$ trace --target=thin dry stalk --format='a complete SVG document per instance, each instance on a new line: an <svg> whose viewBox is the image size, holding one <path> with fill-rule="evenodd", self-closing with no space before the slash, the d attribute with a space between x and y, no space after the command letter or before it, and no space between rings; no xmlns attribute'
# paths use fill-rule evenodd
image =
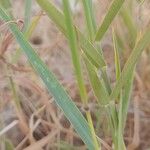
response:
<svg viewBox="0 0 150 150"><path fill-rule="evenodd" d="M57 129L56 131L48 135L35 143L24 149L25 150L41 150L41 148L45 146L47 143L48 145L48 141L49 143L53 137L56 136L57 132L58 133Z"/></svg>

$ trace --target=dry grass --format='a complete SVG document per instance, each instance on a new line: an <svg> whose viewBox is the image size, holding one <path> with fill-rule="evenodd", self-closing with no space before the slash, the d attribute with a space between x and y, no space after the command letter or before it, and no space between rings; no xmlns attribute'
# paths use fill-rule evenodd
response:
<svg viewBox="0 0 150 150"><path fill-rule="evenodd" d="M41 81L32 70L25 57L22 54L17 63L12 63L12 59L18 46L9 32L6 26L0 29L3 33L2 40L0 47L0 108L1 117L0 120L2 127L4 130L10 127L8 131L3 135L8 138L15 146L17 150L32 150L36 149L37 150L48 149L56 149L57 147L65 145L64 141L83 150L86 149L83 143L82 143L70 124L65 118L62 112L57 108L53 102L53 98L49 96ZM150 129L149 125L150 121L150 75L150 48L143 52L143 53L136 72L136 76L134 84L134 89L128 115L128 119L125 132L125 140L128 145L129 150L139 149L140 150L147 150L150 146ZM81 110L83 109L79 99L79 94L74 79L69 50L67 46L66 41L62 34L57 30L47 17L43 15L41 18L39 23L30 40L34 47L36 47L40 56L53 71L66 88ZM114 80L114 69L111 65L113 58L112 44L109 33L103 42L103 48L109 68L109 71L112 76L112 83ZM141 17L137 19L138 25L144 28L149 23L147 22L150 12L150 6L148 1L143 6L135 10L135 14L140 13ZM21 8L22 4L22 0L16 0L13 5L13 11L15 16L19 19L23 19L23 12ZM90 104L90 108L94 121L97 107L96 103L90 88L89 87L89 82L87 82L88 93L91 99ZM97 18L103 18L100 14L104 14L107 7L107 3L99 1L100 5L97 5L97 11L101 10L98 14ZM106 141L101 141L104 149L111 149L109 145L111 142L109 135L103 139ZM82 20L83 22L82 12L78 12L76 19L78 24L82 27ZM15 85L17 95L15 96L12 90L10 82L10 77ZM34 16L39 13L40 9L35 4L32 15ZM105 130L105 124L104 120L100 120L104 123L97 129L99 130L103 129L107 134L107 126ZM18 107L15 101L16 97L20 102L22 104ZM11 125L14 120L18 120L20 122L12 126ZM3 150L3 143L0 142L0 149ZM128 54L125 54L126 57L121 59L124 61ZM103 136L102 132L100 136ZM1 138L1 131L0 136Z"/></svg>

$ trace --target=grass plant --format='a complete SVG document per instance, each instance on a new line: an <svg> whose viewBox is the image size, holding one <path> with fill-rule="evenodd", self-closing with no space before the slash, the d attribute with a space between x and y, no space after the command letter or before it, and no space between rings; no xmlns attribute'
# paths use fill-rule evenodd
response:
<svg viewBox="0 0 150 150"><path fill-rule="evenodd" d="M31 20L32 1L26 0L25 7L25 18L24 29L22 32L14 21L15 20L6 10L12 6L9 1L3 0L0 4L0 19L7 24L10 30L20 47L13 58L13 63L16 63L21 55L21 50L23 51L32 67L40 78L41 78L48 90L54 98L57 105L63 112L66 117L70 122L77 133L81 138L89 150L100 150L104 144L99 136L98 130L93 129L101 122L94 122L90 111L89 104L90 100L88 96L83 70L85 69L90 83L90 86L97 101L100 110L102 107L106 114L107 122L107 126L109 127L112 139L112 143L111 147L117 150L124 150L127 148L124 140L124 130L126 123L127 116L132 90L136 66L143 52L150 44L150 26L144 31L138 31L134 21L130 14L131 14L131 10L125 6L125 0L111 0L110 6L103 19L100 26L96 23L97 21L95 15L94 6L92 0L81 0L82 7L85 20L85 26L86 32L84 33L77 27L73 19L73 14L70 7L70 0L63 0L62 10L58 9L56 5L51 0L36 0L36 2L46 14L49 18L58 28L62 32L66 38L71 52L74 73L80 95L81 100L86 118L76 105L72 98L69 95L53 73L42 60L29 42L29 40L42 15L37 16ZM113 64L115 67L115 83L113 86L110 81L110 76L107 71L108 67L102 49L100 45L106 33L113 25L112 34L112 40L114 52L114 60ZM112 23L116 21L115 18L119 19L120 16L131 40L124 41L118 34L117 28ZM16 105L20 111L21 108L15 87L15 83L10 76L10 82ZM126 43L130 49L130 52L128 57L124 64L121 63L121 58L126 48L125 45ZM8 149L12 149L11 143L7 143ZM68 148L73 147L68 144Z"/></svg>

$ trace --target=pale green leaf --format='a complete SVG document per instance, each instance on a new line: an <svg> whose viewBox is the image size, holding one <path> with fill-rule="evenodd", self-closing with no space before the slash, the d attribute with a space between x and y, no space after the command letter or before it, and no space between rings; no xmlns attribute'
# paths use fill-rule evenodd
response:
<svg viewBox="0 0 150 150"><path fill-rule="evenodd" d="M99 104L101 105L105 105L108 104L108 97L109 95L106 89L105 88L104 83L103 85L102 78L100 77L98 77L98 71L91 63L86 56L87 55L83 55L84 59L87 69L89 77L93 91L97 99ZM99 76L101 76L100 73Z"/></svg>
<svg viewBox="0 0 150 150"><path fill-rule="evenodd" d="M89 126L88 126L87 122L83 116L64 89L60 84L54 75L47 67L35 52L24 36L20 31L16 24L12 24L9 24L9 29L10 27L11 31L20 45L20 46L25 53L29 61L32 65L35 70L41 78L45 84L48 90L53 96L57 105L59 106L64 113L65 115L72 124L77 132L81 137L82 139L86 144L89 149L94 150L94 146L92 140L92 138ZM7 22L11 20L1 7L0 8L0 15L3 20Z"/></svg>
<svg viewBox="0 0 150 150"><path fill-rule="evenodd" d="M73 24L73 20L71 16L72 12L71 14L71 8L70 8L68 0L63 0L63 4L64 10L65 20L67 32L69 38L68 39L71 51L73 64L74 66L75 73L78 84L79 89L81 97L81 99L84 104L87 103L87 95L86 90L84 85L85 85L82 72L81 69L80 55L78 49L79 49L78 47L76 34L75 29Z"/></svg>
<svg viewBox="0 0 150 150"><path fill-rule="evenodd" d="M122 71L121 75L114 88L111 94L110 98L111 100L115 99L118 95L120 90L125 84L127 79L128 79L129 75L136 65L136 64L139 59L141 55L141 54L145 48L149 45L150 45L150 27L148 27L148 28L144 34L140 39L135 46L135 47L131 53Z"/></svg>
<svg viewBox="0 0 150 150"><path fill-rule="evenodd" d="M24 31L26 31L27 30L30 23L31 16L32 4L32 0L25 0L25 7L24 20Z"/></svg>
<svg viewBox="0 0 150 150"><path fill-rule="evenodd" d="M84 12L86 20L87 28L87 30L90 41L93 41L95 36L96 28L96 24L94 14L93 5L92 0L82 0L82 1L84 8Z"/></svg>
<svg viewBox="0 0 150 150"><path fill-rule="evenodd" d="M97 31L95 40L98 41L100 41L103 37L104 35L107 31L112 22L118 13L125 0L113 0L109 9L107 12L107 13L103 21L102 22L102 23L98 29L98 31Z"/></svg>
<svg viewBox="0 0 150 150"><path fill-rule="evenodd" d="M81 48L82 48L84 52L89 58L95 66L99 68L105 66L106 66L105 62L103 57L97 50L84 36L79 30L76 26L77 37L78 35L78 41L79 43ZM64 34L66 37L67 35L65 23L65 19L63 13L58 9L57 9L53 3L47 0L36 0L40 6L47 14L50 18L56 25Z"/></svg>

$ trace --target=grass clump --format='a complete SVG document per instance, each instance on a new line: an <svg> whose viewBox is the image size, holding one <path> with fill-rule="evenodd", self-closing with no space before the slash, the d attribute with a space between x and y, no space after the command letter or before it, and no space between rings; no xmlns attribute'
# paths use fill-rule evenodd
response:
<svg viewBox="0 0 150 150"><path fill-rule="evenodd" d="M49 69L36 52L29 42L29 39L33 31L37 25L42 15L37 16L31 21L32 2L27 0L25 4L25 19L23 31L21 31L11 15L7 13L6 9L11 7L10 3L1 3L0 8L0 19L7 24L14 37L28 59L28 60L37 74L41 78L48 90L52 95L56 103L70 122L77 133L85 144L88 149L93 150L98 150L103 148L101 147L113 148L116 150L123 150L127 149L127 145L125 145L124 132L132 90L134 77L136 66L143 52L150 44L150 27L147 27L146 31L142 32L138 32L138 30L133 19L130 15L131 11L126 5L124 0L112 0L109 8L100 26L97 25L97 21L95 15L94 6L92 0L83 0L82 3L85 21L86 32L82 33L75 23L73 14L70 7L70 0L63 0L62 11L58 9L54 3L48 0L36 0L36 2L46 14L49 18L58 28L62 32L66 38L71 52L71 56L75 77L79 91L81 101L83 108L83 112L77 107L75 103L57 79L53 72ZM102 109L106 115L106 123L109 129L112 141L111 146L105 143L100 135L94 127L98 125L97 121L100 118L96 118L97 120L93 120L89 105L90 101L87 90L86 81L84 77L84 69L87 71L88 77L92 91L97 102L98 110ZM111 26L113 26L112 33L111 32L114 52L114 60L113 64L115 68L115 84L111 83L110 75L107 71L108 66L106 62L107 58L104 57L104 52L100 46L103 41L106 32L108 32ZM129 36L131 37L131 41L125 39L118 34L118 29L113 24L119 17L121 18ZM123 64L120 58L121 58L126 48L127 44L131 51ZM20 49L19 48L13 59L13 63L17 61L21 55ZM13 94L18 99L13 80L10 78ZM68 147L75 147L73 146L68 144ZM20 102L19 104L19 109L21 109ZM103 117L101 113L99 117ZM45 145L41 144L43 148ZM83 114L85 114L85 118ZM30 141L32 143L31 138Z"/></svg>

